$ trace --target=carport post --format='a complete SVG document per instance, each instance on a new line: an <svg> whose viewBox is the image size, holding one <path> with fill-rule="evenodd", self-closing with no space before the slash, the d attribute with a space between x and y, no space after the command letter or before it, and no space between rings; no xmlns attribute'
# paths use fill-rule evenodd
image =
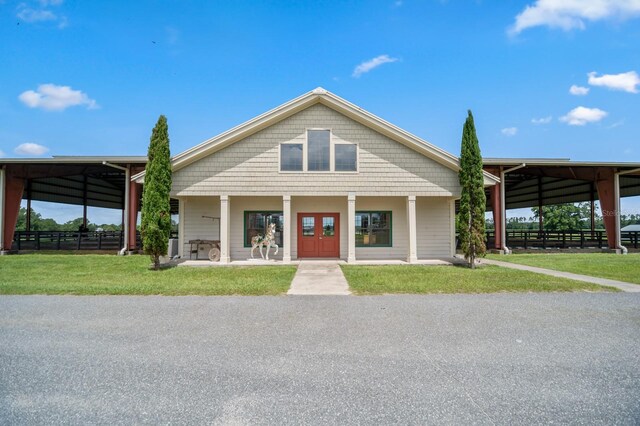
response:
<svg viewBox="0 0 640 426"><path fill-rule="evenodd" d="M509 254L510 250L506 244L506 194L505 196L506 188L505 175L508 173L524 167L526 166L526 162L519 165L505 170L501 170L500 174L501 210L501 220L502 224L501 235L501 246L504 251L504 254Z"/></svg>
<svg viewBox="0 0 640 426"><path fill-rule="evenodd" d="M5 254L4 239L4 234L5 212L5 182L6 176L5 165L0 168L0 254Z"/></svg>

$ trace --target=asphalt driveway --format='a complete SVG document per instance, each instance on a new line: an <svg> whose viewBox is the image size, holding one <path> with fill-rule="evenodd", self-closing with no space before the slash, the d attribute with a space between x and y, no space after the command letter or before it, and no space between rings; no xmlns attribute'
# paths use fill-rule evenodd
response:
<svg viewBox="0 0 640 426"><path fill-rule="evenodd" d="M215 424L378 423L471 423L486 424L579 423L639 424L640 412L640 294L600 294L577 293L352 297L130 297L0 296L0 424L75 423L211 423Z"/></svg>

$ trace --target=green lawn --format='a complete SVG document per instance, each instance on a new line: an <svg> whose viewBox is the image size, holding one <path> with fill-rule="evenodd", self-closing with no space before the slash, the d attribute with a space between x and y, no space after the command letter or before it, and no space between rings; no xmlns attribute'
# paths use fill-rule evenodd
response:
<svg viewBox="0 0 640 426"><path fill-rule="evenodd" d="M341 265L342 269L353 292L357 294L373 294L406 293L420 294L433 293L482 293L505 292L556 292L579 291L618 291L614 289L577 281L553 277L545 275L493 266L485 266L472 270L466 267L444 266L361 266Z"/></svg>
<svg viewBox="0 0 640 426"><path fill-rule="evenodd" d="M535 253L531 254L514 254L506 256L500 255L487 255L491 259L556 270L581 274L633 283L640 284L640 253L630 253L626 255L618 255L610 253Z"/></svg>
<svg viewBox="0 0 640 426"><path fill-rule="evenodd" d="M295 266L221 267L176 267L160 271L149 271L150 259L146 256L76 255L50 255L34 254L0 256L0 294L62 294L85 295L276 295L286 293L296 270Z"/></svg>

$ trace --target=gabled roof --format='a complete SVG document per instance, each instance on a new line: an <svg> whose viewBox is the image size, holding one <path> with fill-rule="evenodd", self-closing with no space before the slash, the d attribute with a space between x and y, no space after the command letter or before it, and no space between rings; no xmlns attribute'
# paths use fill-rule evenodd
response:
<svg viewBox="0 0 640 426"><path fill-rule="evenodd" d="M322 104L392 139L455 171L459 171L459 158L400 128L376 116L332 93L319 87L250 120L203 142L173 157L171 163L174 172L190 164L291 116L315 104ZM493 184L500 181L497 177L485 171L485 184ZM143 180L144 172L131 177L138 182Z"/></svg>

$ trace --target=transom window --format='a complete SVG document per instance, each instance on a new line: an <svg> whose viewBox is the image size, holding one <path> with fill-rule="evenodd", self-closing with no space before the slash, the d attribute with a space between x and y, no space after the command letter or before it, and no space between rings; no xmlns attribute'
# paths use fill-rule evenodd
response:
<svg viewBox="0 0 640 426"><path fill-rule="evenodd" d="M370 211L368 212L356 212L355 223L355 235L357 247L388 247L392 246L391 211Z"/></svg>
<svg viewBox="0 0 640 426"><path fill-rule="evenodd" d="M306 140L302 142L286 142L280 144L280 171L289 172L358 172L358 145L333 138L330 130L324 129L309 129L306 133Z"/></svg>
<svg viewBox="0 0 640 426"><path fill-rule="evenodd" d="M283 224L283 213L280 211L244 211L244 247L251 247L251 240L256 234L266 235L268 225L275 222L275 243L282 248Z"/></svg>

